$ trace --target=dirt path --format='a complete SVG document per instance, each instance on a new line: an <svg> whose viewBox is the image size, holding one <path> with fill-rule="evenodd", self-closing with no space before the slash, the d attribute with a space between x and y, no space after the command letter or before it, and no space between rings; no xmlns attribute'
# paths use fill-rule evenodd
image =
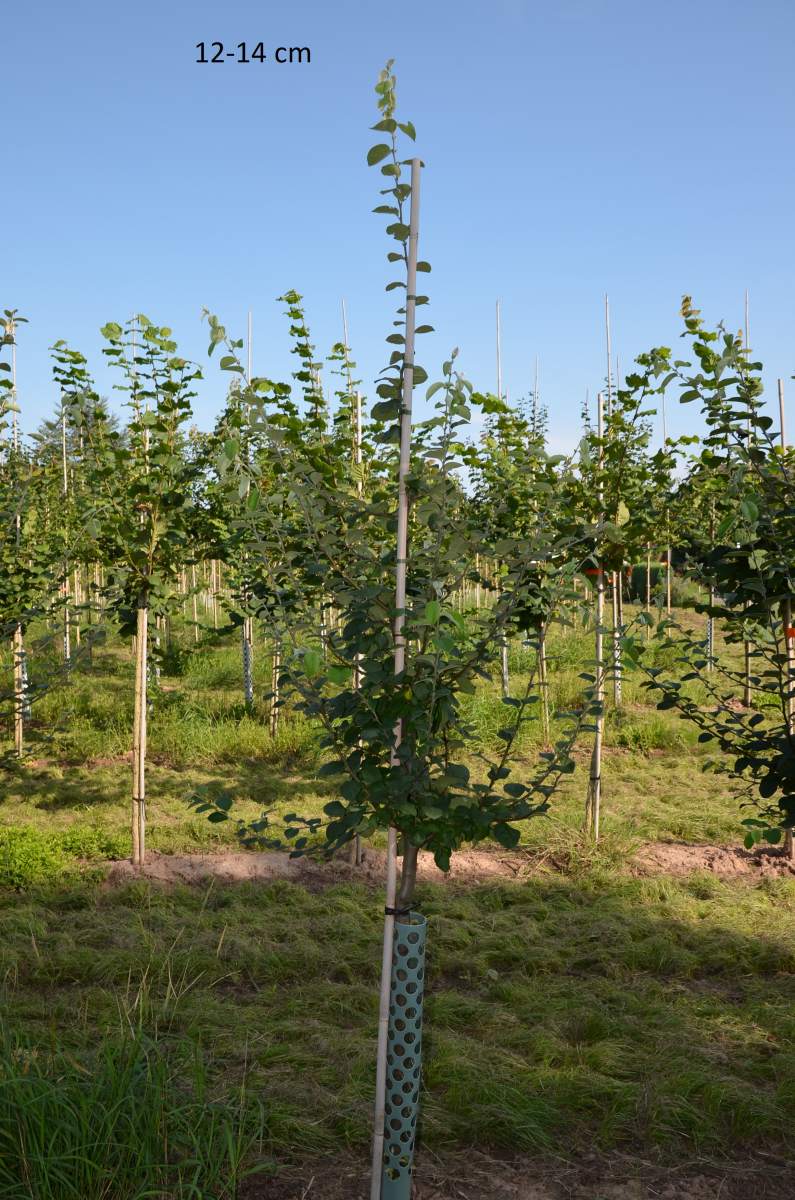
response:
<svg viewBox="0 0 795 1200"><path fill-rule="evenodd" d="M442 1159L427 1154L419 1156L413 1200L750 1200L792 1200L793 1190L786 1161L774 1155L752 1155L742 1162L683 1161L673 1166L626 1154L586 1153L575 1161L529 1158L498 1161L474 1151L464 1155ZM301 1172L287 1172L274 1181L251 1181L244 1189L240 1200L364 1200L369 1194L367 1169L346 1158L318 1162Z"/></svg>
<svg viewBox="0 0 795 1200"><path fill-rule="evenodd" d="M315 890L336 882L353 881L381 885L384 875L384 851L365 849L363 865L354 868L344 861L323 862L305 858L293 859L281 852L227 851L171 855L150 851L144 868L135 868L127 859L108 864L108 884L116 884L141 877L168 884L195 884L211 878L227 883L260 880L291 879ZM630 864L634 873L686 875L695 871L707 871L724 878L747 880L795 875L795 865L789 862L778 848L767 847L750 851L740 847L659 843L648 843L637 852ZM440 872L429 853L421 852L417 876L423 881L453 885L525 878L542 870L560 870L553 855L528 851L465 850L454 855L449 873Z"/></svg>

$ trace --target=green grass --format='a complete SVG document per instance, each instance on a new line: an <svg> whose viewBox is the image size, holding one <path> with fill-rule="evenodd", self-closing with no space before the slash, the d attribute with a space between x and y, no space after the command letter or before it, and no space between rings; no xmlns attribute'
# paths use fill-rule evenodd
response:
<svg viewBox="0 0 795 1200"><path fill-rule="evenodd" d="M175 674L161 676L161 689L154 689L149 722L148 845L166 853L227 844L235 837L232 825L212 825L191 813L187 801L197 787L215 784L235 793L234 815L252 819L268 808L275 822L291 811L315 816L330 797L330 786L316 777L320 761L316 732L300 714L286 711L275 739L268 732L266 692L271 660L262 642L255 656L258 700L250 713L241 705L239 647L225 642L194 647L183 632L169 661ZM75 828L76 836L95 841L76 857L92 860L126 855L130 850L129 820L132 664L127 649L112 640L95 652L93 666L75 669L67 686L54 689L37 703L28 766L5 778L0 796L0 826L45 827L48 837ZM736 786L722 776L702 773L708 757L690 725L651 706L637 673L625 674L622 709L614 709L608 694L603 781L603 833L614 854L626 853L640 840L739 841L740 823ZM587 779L588 738L578 748L579 771L561 785L549 818L528 823L522 830L523 844L564 846L579 838ZM592 633L582 628L554 628L547 642L552 708L569 708L580 700L583 683L579 676L592 652ZM464 698L464 714L474 730L470 771L483 776L485 769L477 754L495 755L502 746L498 733L506 721L499 685L495 682ZM543 738L538 715L522 729L516 773L529 775ZM533 651L513 643L510 654L513 689L523 690L535 660ZM64 845L55 845L59 867L67 868ZM35 863L26 878L35 879Z"/></svg>
<svg viewBox="0 0 795 1200"><path fill-rule="evenodd" d="M473 1144L491 1151L550 1150L561 1143L612 1146L658 1145L671 1151L739 1153L752 1144L784 1145L795 1116L795 882L741 888L711 878L633 880L604 865L568 878L545 874L520 884L458 890L424 885L419 900L430 921L422 1137L427 1148L442 1152ZM264 1157L282 1161L332 1154L345 1147L364 1155L370 1124L380 925L378 898L360 885L338 885L316 895L289 883L164 891L141 882L111 891L83 886L2 901L0 965L6 1026L40 1047L56 1039L63 1052L91 1065L97 1043L140 1032L181 1054L201 1047L210 1089L220 1088L230 1101L243 1077L265 1106Z"/></svg>
<svg viewBox="0 0 795 1200"><path fill-rule="evenodd" d="M30 759L1 781L0 818L0 1197L155 1196L225 1197L221 1168L234 1180L234 1163L321 1162L345 1149L364 1159L371 1121L381 898L363 885L337 885L313 894L293 883L160 889L143 880L111 889L102 883L102 861L130 854L131 663L127 651L112 641L36 705ZM603 773L603 838L597 851L581 840L590 740L576 748L577 772L565 779L547 817L524 823L521 843L540 867L521 885L421 887L420 902L430 921L422 1142L441 1155L474 1146L496 1154L619 1147L636 1154L743 1156L751 1147L788 1145L795 1106L795 881L723 882L712 876L633 878L626 865L636 847L653 840L739 844L741 816L735 784L703 768L710 759L687 724L652 707L637 675L626 674L622 709L608 705ZM196 652L182 635L152 700L147 845L162 852L206 850L234 843L234 827L194 816L186 801L198 786L222 786L236 795L235 816L316 814L333 794L333 784L316 776L321 761L315 733L299 714L287 712L276 740L267 733L268 654L256 652L257 702L250 713L241 706L238 648L209 636ZM553 704L564 709L578 703L593 636L584 630L555 630L548 645ZM473 773L486 771L478 755L496 750L505 711L496 682L466 699ZM522 732L518 773L530 773L542 739L537 718ZM39 1190L14 1191L9 1180L33 1169L22 1160L38 1145ZM513 688L520 690L534 664L530 651L511 646ZM69 1157L93 1170L58 1190ZM99 1191L109 1160L120 1162L118 1191ZM261 1125L255 1105L239 1108L242 1082L264 1107ZM136 1086L117 1090L132 1069ZM58 1130L45 1149L41 1130Z"/></svg>
<svg viewBox="0 0 795 1200"><path fill-rule="evenodd" d="M0 1039L0 1194L7 1200L130 1200L166 1195L174 1200L234 1200L239 1182L250 1172L243 1162L259 1157L265 1114L243 1084L236 1098L214 1096L201 1053L196 1048L185 1062L162 1042L137 1034L111 1038L83 1063L65 1051L52 1052L5 1034Z"/></svg>

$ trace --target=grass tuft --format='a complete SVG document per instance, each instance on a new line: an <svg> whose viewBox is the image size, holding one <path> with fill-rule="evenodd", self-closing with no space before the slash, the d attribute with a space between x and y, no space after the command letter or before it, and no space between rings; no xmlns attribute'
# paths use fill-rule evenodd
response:
<svg viewBox="0 0 795 1200"><path fill-rule="evenodd" d="M0 1194L7 1200L136 1200L146 1196L167 1195L176 1200L234 1200L240 1180L249 1172L244 1164L261 1145L265 1126L263 1109L242 1086L237 1097L214 1098L202 1054L189 1047L167 1048L140 1035L107 1043L90 1060L81 1062L69 1052L48 1053L6 1033L0 1036Z"/></svg>

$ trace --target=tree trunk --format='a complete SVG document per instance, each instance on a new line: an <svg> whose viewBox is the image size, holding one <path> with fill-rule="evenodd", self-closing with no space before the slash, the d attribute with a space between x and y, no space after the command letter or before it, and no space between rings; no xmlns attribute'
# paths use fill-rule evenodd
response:
<svg viewBox="0 0 795 1200"><path fill-rule="evenodd" d="M413 901L416 884L419 848L409 843L404 840L399 892L397 897L396 906L398 910L409 909Z"/></svg>
<svg viewBox="0 0 795 1200"><path fill-rule="evenodd" d="M751 671L751 662L752 642L745 640L743 644L744 658L744 675L743 698L743 703L746 708L750 707L752 702Z"/></svg>
<svg viewBox="0 0 795 1200"><path fill-rule="evenodd" d="M272 657L271 689L272 695L270 704L269 719L270 734L274 738L278 732L279 720L279 675L281 660L281 641L278 637L274 639Z"/></svg>

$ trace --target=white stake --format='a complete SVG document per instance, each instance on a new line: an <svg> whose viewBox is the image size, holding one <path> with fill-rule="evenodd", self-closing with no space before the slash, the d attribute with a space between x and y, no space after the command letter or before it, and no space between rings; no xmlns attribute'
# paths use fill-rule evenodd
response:
<svg viewBox="0 0 795 1200"><path fill-rule="evenodd" d="M751 665L752 643L748 640L744 640L743 646L744 652L744 678L743 703L746 707L750 707L752 700L751 673ZM749 325L749 292L746 287L745 293L744 316L744 339L746 355L746 360L750 354ZM751 428L749 420L747 438L747 443L750 447L751 437Z"/></svg>
<svg viewBox="0 0 795 1200"><path fill-rule="evenodd" d="M539 356L536 354L535 361L534 388L533 393L532 420L533 430L534 436L537 432L539 407Z"/></svg>
<svg viewBox="0 0 795 1200"><path fill-rule="evenodd" d="M241 633L242 643L242 656L244 699L246 706L252 706L254 698L253 675L253 618L244 614ZM252 356L253 346L252 313L249 309L247 320L247 369L246 382L250 385L252 377ZM250 432L250 405L246 404L247 433ZM245 604L248 599L248 593L244 582L243 599Z"/></svg>
<svg viewBox="0 0 795 1200"><path fill-rule="evenodd" d="M395 675L400 675L405 668L406 656L405 626L406 574L408 547L408 501L407 482L410 466L412 398L414 382L414 358L419 214L420 160L411 159L411 195L407 279L404 367L403 371L398 492L394 642ZM394 929L394 912L397 884L397 833L392 826L388 833L386 883L386 909L384 925L376 1075L376 1088L370 1200L380 1200L382 1179L389 1008ZM402 728L398 721L391 759L392 766L398 766Z"/></svg>
<svg viewBox="0 0 795 1200"><path fill-rule="evenodd" d="M71 659L71 636L69 594L69 573L67 560L64 564L65 570L62 588L64 600L63 651L64 664L68 666ZM67 442L66 431L66 410L62 395L62 492L65 508L68 495Z"/></svg>
<svg viewBox="0 0 795 1200"><path fill-rule="evenodd" d="M350 365L349 342L346 302L343 297L342 302L343 340L347 387L349 400L353 397L354 405L353 441L354 463L356 467L356 486L357 496L361 498L363 491L363 483L360 470L362 462L362 415L361 396L358 389L351 398L352 382ZM360 866L362 859L361 837L357 832L352 840L350 848L350 861L353 866ZM362 654L356 654L354 658L352 684L353 690L358 692L361 685L361 668Z"/></svg>
<svg viewBox="0 0 795 1200"><path fill-rule="evenodd" d="M500 301L496 300L496 358L497 380L497 395L499 399L502 399L503 392L502 387L501 337L501 312Z"/></svg>
<svg viewBox="0 0 795 1200"><path fill-rule="evenodd" d="M496 356L497 378L497 395L500 400L503 396L501 345L501 305L499 300L496 300ZM500 642L501 650L501 673L502 693L505 698L509 695L508 654L508 642L505 633L502 633ZM501 581L498 590L502 591Z"/></svg>
<svg viewBox="0 0 795 1200"><path fill-rule="evenodd" d="M586 806L586 831L592 832L595 842L599 837L601 799L601 768L604 716L602 711L596 718L596 726L591 761L588 796ZM604 583L604 572L597 552L596 599L596 624L595 643L596 665L596 698L599 705L604 705L605 685L605 675L603 659ZM599 457L600 480L598 491L600 518L603 518L603 492L601 480L603 453L601 442L603 435L603 393L597 395L597 429L600 442Z"/></svg>
<svg viewBox="0 0 795 1200"><path fill-rule="evenodd" d="M612 415L612 405L613 401L612 382L612 370L611 363L612 359L611 344L611 330L610 321L609 298L606 292L604 300L605 306L606 357L607 355L607 414L609 419Z"/></svg>
<svg viewBox="0 0 795 1200"><path fill-rule="evenodd" d="M21 623L16 623L13 635L14 686L15 699L14 708L14 729L15 751L17 757L23 757L24 715L26 704L26 666L23 631ZM11 344L11 381L13 446L15 455L19 447L18 420L17 406L16 333L15 323L11 319L6 326L6 331L14 339ZM21 518L18 510L15 519L17 549L21 542Z"/></svg>
<svg viewBox="0 0 795 1200"><path fill-rule="evenodd" d="M792 626L792 601L788 597L782 604L782 623L784 627L784 641L787 669L787 694L785 700L785 713L790 738L795 734L795 697L792 693L795 686L795 644L789 632ZM777 382L780 419L780 441L782 452L786 453L787 445L786 441L785 418L784 381L779 378ZM785 837L785 856L791 860L795 859L795 840L792 830L787 830Z"/></svg>
<svg viewBox="0 0 795 1200"><path fill-rule="evenodd" d="M613 571L611 577L613 628L613 696L615 705L620 707L622 696L621 641L620 589L622 573ZM605 322L607 370L608 418L612 416L613 411L611 330L609 300L605 293Z"/></svg>

